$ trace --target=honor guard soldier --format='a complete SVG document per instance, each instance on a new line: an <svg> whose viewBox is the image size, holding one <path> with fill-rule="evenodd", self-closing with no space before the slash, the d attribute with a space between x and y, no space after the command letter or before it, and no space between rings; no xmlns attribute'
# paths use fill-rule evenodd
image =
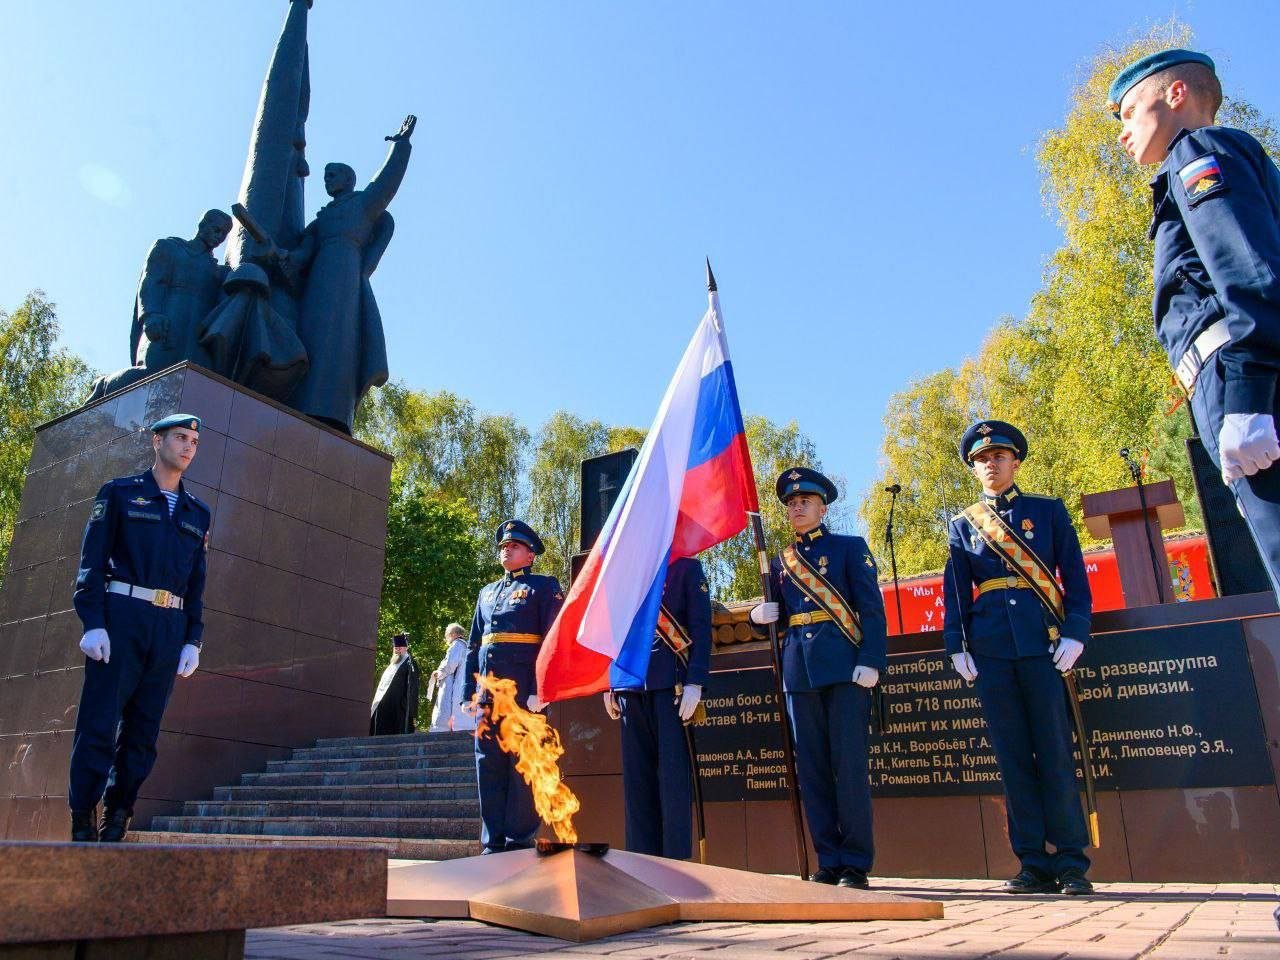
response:
<svg viewBox="0 0 1280 960"><path fill-rule="evenodd" d="M1083 851L1089 839L1077 789L1067 693L1061 674L1071 670L1089 636L1091 597L1077 534L1061 499L1020 492L1013 478L1027 454L1025 435L1008 423L988 419L970 426L961 439L960 454L982 486L982 499L948 522L949 555L944 576L944 642L956 671L975 684L1004 785L1009 838L1022 870L1002 888L1007 893L1092 893L1086 874L1090 861Z"/></svg>
<svg viewBox="0 0 1280 960"><path fill-rule="evenodd" d="M611 718L621 720L626 846L629 851L683 860L691 857L693 749L686 725L696 714L709 671L711 647L711 602L701 562L688 557L673 560L668 569L647 671L643 678L634 677L615 665L610 673L611 690L604 694L604 705Z"/></svg>
<svg viewBox="0 0 1280 960"><path fill-rule="evenodd" d="M531 527L519 520L508 520L498 526L495 536L499 561L506 572L503 578L484 587L479 594L469 636L463 702L469 705L477 691L476 673L515 681L518 706L540 712L544 705L536 693L536 662L541 642L554 621L564 600L558 579L530 572L534 558L545 550L541 540ZM475 751L482 827L481 838L484 854L531 847L539 824L530 789L515 768L516 758L504 752L498 743L497 730L486 723L477 734ZM486 714L490 693L481 690L477 705L482 719Z"/></svg>
<svg viewBox="0 0 1280 960"><path fill-rule="evenodd" d="M206 573L205 555L211 519L210 509L185 489L180 479L197 453L200 419L179 413L151 424L154 466L143 474L111 480L99 489L85 529L73 604L85 630L80 645L87 658L71 754L68 797L72 818L72 839L81 842L119 842L125 836L139 789L153 767L162 717L177 676L190 677L197 668L202 640L202 597ZM105 809L101 828L96 821L96 809L105 792Z"/></svg>
<svg viewBox="0 0 1280 960"><path fill-rule="evenodd" d="M750 612L752 621L763 625L779 620L787 627L783 642L783 684L794 737L799 787L819 865L812 881L865 889L874 854L871 799L867 763L871 692L886 664L886 619L874 561L864 538L832 534L821 520L839 492L829 479L811 468L796 467L781 474L775 487L795 534L795 541L770 563L776 601L759 605Z"/></svg>
<svg viewBox="0 0 1280 960"><path fill-rule="evenodd" d="M1161 164L1151 183L1154 214L1149 233L1154 242L1154 311L1156 332L1186 393L1200 439L1234 493L1275 588L1280 594L1280 469L1272 466L1280 456L1276 430L1277 376L1280 372L1280 172L1258 141L1244 131L1213 125L1223 97L1212 59L1200 53L1172 48L1145 57L1121 70L1109 90L1111 108L1122 122L1121 145L1139 165Z"/></svg>

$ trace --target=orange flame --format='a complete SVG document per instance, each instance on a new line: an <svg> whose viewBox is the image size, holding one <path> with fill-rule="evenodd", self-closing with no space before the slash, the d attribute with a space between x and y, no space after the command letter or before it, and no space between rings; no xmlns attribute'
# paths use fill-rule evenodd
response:
<svg viewBox="0 0 1280 960"><path fill-rule="evenodd" d="M542 715L520 707L516 701L517 690L514 680L477 675L478 687L489 692L492 699L486 715L482 713L475 734L479 736L496 723L498 743L503 750L517 758L516 769L532 789L535 808L541 820L551 826L559 841L569 843L577 842L577 835L572 824L572 817L581 809L579 800L561 779L558 762L564 751L559 734Z"/></svg>

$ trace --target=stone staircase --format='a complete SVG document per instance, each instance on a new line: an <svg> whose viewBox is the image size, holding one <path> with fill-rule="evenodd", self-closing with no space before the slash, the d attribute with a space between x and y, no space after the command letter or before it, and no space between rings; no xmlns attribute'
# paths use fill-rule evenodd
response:
<svg viewBox="0 0 1280 960"><path fill-rule="evenodd" d="M479 814L471 732L326 739L295 751L288 760L270 761L264 772L243 774L239 785L215 788L213 800L186 801L181 815L153 817L149 830L129 833L134 842L223 844L266 843L377 846L387 849L390 856L411 859L448 859L479 854Z"/></svg>

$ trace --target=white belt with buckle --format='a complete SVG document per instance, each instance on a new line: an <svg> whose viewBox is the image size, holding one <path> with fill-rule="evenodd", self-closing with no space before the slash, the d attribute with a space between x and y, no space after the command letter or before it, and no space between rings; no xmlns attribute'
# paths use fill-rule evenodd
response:
<svg viewBox="0 0 1280 960"><path fill-rule="evenodd" d="M107 585L106 591L140 599L162 608L182 610L184 603L183 599L169 591L161 589L152 589L132 585L119 581L112 580Z"/></svg>
<svg viewBox="0 0 1280 960"><path fill-rule="evenodd" d="M1217 321L1197 336L1189 348L1175 367L1176 376L1188 395L1193 394L1196 381L1205 364L1220 348L1230 341L1230 335L1226 318Z"/></svg>

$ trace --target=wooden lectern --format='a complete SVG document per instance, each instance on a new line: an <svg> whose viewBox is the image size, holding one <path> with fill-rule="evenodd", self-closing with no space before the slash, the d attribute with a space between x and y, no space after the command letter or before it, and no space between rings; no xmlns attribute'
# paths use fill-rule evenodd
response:
<svg viewBox="0 0 1280 960"><path fill-rule="evenodd" d="M1171 479L1143 486L1147 508L1144 516L1138 488L1134 486L1081 496L1086 527L1093 537L1112 539L1126 608L1174 602L1167 555L1164 549L1162 529L1180 527L1186 520ZM1147 530L1155 547L1161 575L1157 581L1151 558Z"/></svg>

